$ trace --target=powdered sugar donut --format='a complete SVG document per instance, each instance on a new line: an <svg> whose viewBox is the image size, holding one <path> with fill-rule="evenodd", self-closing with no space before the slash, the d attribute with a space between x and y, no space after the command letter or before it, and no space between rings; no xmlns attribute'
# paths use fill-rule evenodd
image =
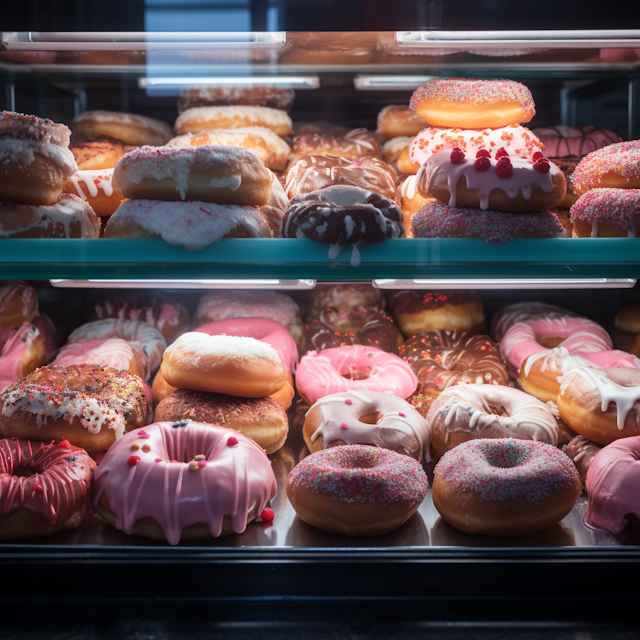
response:
<svg viewBox="0 0 640 640"><path fill-rule="evenodd" d="M591 189L604 188L640 189L640 140L613 144L588 154L577 166L572 177L574 188L577 194L581 195Z"/></svg>
<svg viewBox="0 0 640 640"><path fill-rule="evenodd" d="M269 129L279 136L286 136L292 131L292 120L285 111L261 106L215 106L213 107L198 107L187 109L180 114L175 123L175 131L181 134L188 133L196 133L220 129L233 129L258 126Z"/></svg>
<svg viewBox="0 0 640 640"><path fill-rule="evenodd" d="M623 141L620 137L612 131L591 125L583 125L576 127L565 125L554 125L556 126L540 127L532 130L533 134L540 140L544 147L545 154L550 157L573 155L582 156L611 144Z"/></svg>
<svg viewBox="0 0 640 640"><path fill-rule="evenodd" d="M570 218L573 225L573 237L627 237L631 238L640 237L640 189L596 188L584 193L570 209Z"/></svg>
<svg viewBox="0 0 640 640"><path fill-rule="evenodd" d="M36 327L30 323L25 323L18 327L9 327L0 330L0 391L38 368L44 365L46 360L46 350L44 341Z"/></svg>

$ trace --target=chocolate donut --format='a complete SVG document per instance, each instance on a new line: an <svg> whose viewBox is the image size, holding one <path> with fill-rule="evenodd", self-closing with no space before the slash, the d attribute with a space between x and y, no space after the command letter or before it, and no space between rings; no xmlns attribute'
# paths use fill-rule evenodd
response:
<svg viewBox="0 0 640 640"><path fill-rule="evenodd" d="M580 475L582 481L583 487L586 487L586 480L589 467L594 457L603 447L603 445L591 441L581 435L578 435L562 447L562 451L573 461Z"/></svg>

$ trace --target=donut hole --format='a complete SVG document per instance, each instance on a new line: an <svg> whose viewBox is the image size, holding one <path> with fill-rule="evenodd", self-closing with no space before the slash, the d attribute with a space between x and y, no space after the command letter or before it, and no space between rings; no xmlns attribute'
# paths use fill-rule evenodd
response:
<svg viewBox="0 0 640 640"><path fill-rule="evenodd" d="M377 457L371 452L361 452L346 460L343 463L344 468L353 470L374 468L378 463Z"/></svg>
<svg viewBox="0 0 640 640"><path fill-rule="evenodd" d="M30 477L37 474L38 472L36 469L25 466L19 466L13 470L12 475L18 477Z"/></svg>
<svg viewBox="0 0 640 640"><path fill-rule="evenodd" d="M341 371L340 374L343 378L355 381L367 379L369 378L372 372L372 368L360 368L358 369L349 369L345 371Z"/></svg>
<svg viewBox="0 0 640 640"><path fill-rule="evenodd" d="M525 463L528 458L528 453L525 449L512 445L506 445L504 446L493 446L485 449L484 454L486 461L490 466L504 469L515 468Z"/></svg>
<svg viewBox="0 0 640 640"><path fill-rule="evenodd" d="M561 344L566 338L556 337L548 337L544 338L540 338L536 341L542 346L546 348L551 349L555 348Z"/></svg>
<svg viewBox="0 0 640 640"><path fill-rule="evenodd" d="M382 419L384 415L379 412L374 412L372 413L364 414L357 419L364 424L375 425L379 423Z"/></svg>
<svg viewBox="0 0 640 640"><path fill-rule="evenodd" d="M505 407L501 406L495 406L488 404L488 413L502 417L509 417L510 413L506 409Z"/></svg>

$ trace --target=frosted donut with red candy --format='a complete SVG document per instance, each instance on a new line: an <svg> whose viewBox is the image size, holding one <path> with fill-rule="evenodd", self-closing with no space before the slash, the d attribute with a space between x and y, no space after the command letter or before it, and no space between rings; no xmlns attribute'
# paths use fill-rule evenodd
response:
<svg viewBox="0 0 640 640"><path fill-rule="evenodd" d="M30 323L25 323L18 327L10 327L0 330L0 391L14 382L20 379L46 363L46 349L44 341L36 327Z"/></svg>

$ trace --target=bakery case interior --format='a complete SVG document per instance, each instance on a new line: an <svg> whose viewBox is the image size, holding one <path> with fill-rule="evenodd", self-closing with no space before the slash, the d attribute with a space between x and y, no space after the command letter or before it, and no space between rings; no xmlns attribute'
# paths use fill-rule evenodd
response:
<svg viewBox="0 0 640 640"><path fill-rule="evenodd" d="M387 589L374 574L383 564L397 596L409 593L404 581L429 565L450 568L438 581L443 594L472 593L482 565L511 562L533 576L521 593L535 594L545 567L568 566L584 580L596 564L603 580L614 582L622 564L640 561L640 506L634 485L640 400L640 239L640 31L267 31L185 33L4 31L0 43L0 194L0 386L0 556L24 588L37 572L54 577L62 592L81 597L62 565L70 563L81 576L98 567L106 579L88 592L104 597L124 563L149 573L151 594L197 597L187 574L198 564L234 568L226 586L207 585L208 595L378 595ZM482 575L482 586L495 595L508 592L493 576ZM183 578L178 587L161 578L167 570ZM301 578L310 567L320 576L311 585ZM30 171L34 156L53 168ZM122 598L134 593L134 585L120 584Z"/></svg>

